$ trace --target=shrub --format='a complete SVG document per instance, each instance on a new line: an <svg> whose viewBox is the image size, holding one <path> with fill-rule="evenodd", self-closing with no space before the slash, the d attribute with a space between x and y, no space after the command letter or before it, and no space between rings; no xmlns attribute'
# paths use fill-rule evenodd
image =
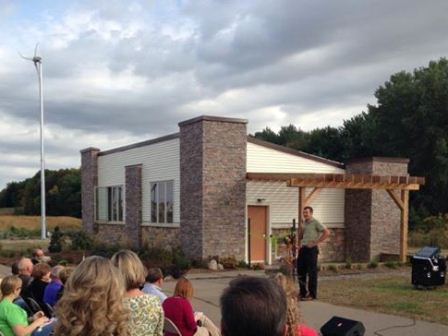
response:
<svg viewBox="0 0 448 336"><path fill-rule="evenodd" d="M220 263L222 264L225 269L236 269L238 265L238 262L234 256L228 256L230 257L225 257L220 259Z"/></svg>
<svg viewBox="0 0 448 336"><path fill-rule="evenodd" d="M173 261L172 259L173 264L179 268L181 270L187 270L191 268L191 261L188 259L180 248L173 250Z"/></svg>
<svg viewBox="0 0 448 336"><path fill-rule="evenodd" d="M84 231L76 231L72 232L67 233L71 240L71 249L74 250L89 250L93 248L94 248L94 240Z"/></svg>
<svg viewBox="0 0 448 336"><path fill-rule="evenodd" d="M389 261L384 264L384 265L389 268L394 269L398 268L397 267L397 263L393 261Z"/></svg>
<svg viewBox="0 0 448 336"><path fill-rule="evenodd" d="M121 248L119 245L113 244L113 245L102 243L98 243L100 244L95 244L91 252L91 255L95 255L100 256L107 258L111 258L114 253L118 252Z"/></svg>
<svg viewBox="0 0 448 336"><path fill-rule="evenodd" d="M368 268L373 269L378 267L378 262L373 260L371 261L367 264L367 266Z"/></svg>
<svg viewBox="0 0 448 336"><path fill-rule="evenodd" d="M249 264L243 260L242 260L238 262L238 268L249 268Z"/></svg>
<svg viewBox="0 0 448 336"><path fill-rule="evenodd" d="M61 252L62 250L62 239L63 235L61 231L60 230L59 226L56 226L51 236L51 238L50 243L48 248L49 252L54 253Z"/></svg>
<svg viewBox="0 0 448 336"><path fill-rule="evenodd" d="M337 273L338 271L338 267L337 269L336 265L329 265L327 269L330 271Z"/></svg>

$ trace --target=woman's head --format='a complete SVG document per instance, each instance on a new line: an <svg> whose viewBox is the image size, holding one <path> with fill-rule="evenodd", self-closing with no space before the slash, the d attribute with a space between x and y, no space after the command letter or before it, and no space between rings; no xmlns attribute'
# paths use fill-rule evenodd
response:
<svg viewBox="0 0 448 336"><path fill-rule="evenodd" d="M287 303L287 323L288 327L287 336L300 336L297 332L297 324L299 324L300 319L300 315L298 307L298 303L297 298L298 294L297 287L295 283L292 278L285 275L281 273L277 273L274 277L274 281L283 289L286 295Z"/></svg>
<svg viewBox="0 0 448 336"><path fill-rule="evenodd" d="M183 277L181 277L177 282L175 287L174 294L175 296L179 296L187 299L191 299L193 296L193 287L191 282L187 279Z"/></svg>
<svg viewBox="0 0 448 336"><path fill-rule="evenodd" d="M2 279L0 286L1 292L2 297L10 295L14 293L17 297L20 293L20 292L22 284L22 280L16 275L12 275L10 276L6 276L6 277Z"/></svg>
<svg viewBox="0 0 448 336"><path fill-rule="evenodd" d="M39 280L46 281L46 282L50 281L50 276L51 268L48 264L44 263L39 263L33 266L32 277Z"/></svg>
<svg viewBox="0 0 448 336"><path fill-rule="evenodd" d="M127 335L127 312L123 306L123 301L125 290L124 281L120 271L107 258L93 256L86 259L79 265L75 269L66 282L64 293L56 306L56 314L58 317L58 322L55 328L55 335L74 336L89 335L94 336Z"/></svg>
<svg viewBox="0 0 448 336"><path fill-rule="evenodd" d="M111 259L112 263L120 270L123 276L125 281L125 285L127 290L139 288L144 284L146 272L144 267L142 263L137 254L129 250L121 250L113 255Z"/></svg>

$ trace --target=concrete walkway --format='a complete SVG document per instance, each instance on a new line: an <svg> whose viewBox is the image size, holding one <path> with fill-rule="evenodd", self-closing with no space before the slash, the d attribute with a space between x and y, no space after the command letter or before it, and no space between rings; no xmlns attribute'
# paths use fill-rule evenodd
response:
<svg viewBox="0 0 448 336"><path fill-rule="evenodd" d="M448 336L448 326L439 324L421 321L416 321L406 318L333 305L317 301L310 302L301 302L301 310L303 319L306 323L317 330L333 316L338 316L363 322L366 329L366 336L419 336L423 335L440 336ZM210 273L191 274L187 276L192 282L195 290L193 305L195 310L205 312L218 326L221 317L219 307L219 298L223 290L228 284L230 280L239 274L243 274L257 276L264 276L264 271L236 271L234 272ZM172 295L175 284L175 281L165 281L164 290L167 295Z"/></svg>

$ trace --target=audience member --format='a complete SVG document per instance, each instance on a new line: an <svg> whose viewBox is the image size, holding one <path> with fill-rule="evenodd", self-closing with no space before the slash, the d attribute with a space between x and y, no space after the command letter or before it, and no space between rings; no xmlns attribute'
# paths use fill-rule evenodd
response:
<svg viewBox="0 0 448 336"><path fill-rule="evenodd" d="M190 281L185 278L180 278L175 286L174 295L166 299L162 304L166 317L170 319L177 327L183 336L191 336L195 335L200 336L215 336L220 335L219 329L213 324L213 322L202 313L194 313L190 301L193 297L193 287ZM174 334L166 333L167 336L171 336Z"/></svg>
<svg viewBox="0 0 448 336"><path fill-rule="evenodd" d="M12 275L19 275L19 261L14 262L11 266L11 271Z"/></svg>
<svg viewBox="0 0 448 336"><path fill-rule="evenodd" d="M22 280L17 275L12 275L4 278L0 286L2 295L3 297L0 303L0 330L4 336L25 336L30 334L48 321L48 318L44 316L44 312L38 312L28 320L26 311L19 306L13 303L13 302L19 295L22 284Z"/></svg>
<svg viewBox="0 0 448 336"><path fill-rule="evenodd" d="M61 289L63 285L61 280L60 277L61 272L64 270L64 266L58 265L52 268L50 273L51 281L46 287L44 292L43 301L43 302L48 304L52 306L54 306L58 300L58 294Z"/></svg>
<svg viewBox="0 0 448 336"><path fill-rule="evenodd" d="M154 335L163 336L163 329L164 319L163 312L160 301L157 297L143 293L140 289L145 281L145 269L139 257L133 252L129 250L121 250L113 255L111 259L113 264L121 271L125 281L126 292L124 302L126 307L130 310L129 323L129 334L132 336L150 336Z"/></svg>
<svg viewBox="0 0 448 336"><path fill-rule="evenodd" d="M41 264L34 265L32 275L33 279L24 293L24 298L30 297L34 299L41 307L44 307L44 303L43 299L45 290L47 286L50 281L50 273L51 269L49 265L45 263L39 263Z"/></svg>
<svg viewBox="0 0 448 336"><path fill-rule="evenodd" d="M63 268L59 276L62 284L57 294L57 302L62 296L64 291L65 285L68 279L73 272L75 268L71 266L67 266Z"/></svg>
<svg viewBox="0 0 448 336"><path fill-rule="evenodd" d="M23 257L24 258L21 258L18 264L19 276L19 277L22 281L22 288L20 294L21 297L27 289L32 280L33 263L32 263L31 259Z"/></svg>
<svg viewBox="0 0 448 336"><path fill-rule="evenodd" d="M281 273L275 275L274 279L279 286L285 291L287 302L287 331L286 336L318 336L318 333L313 329L305 325L300 323L301 318L299 309L298 300L298 292L297 287L295 283L292 278L288 277Z"/></svg>
<svg viewBox="0 0 448 336"><path fill-rule="evenodd" d="M51 261L51 257L45 255L43 250L39 248L33 249L31 261L35 265L39 263L48 263Z"/></svg>
<svg viewBox="0 0 448 336"><path fill-rule="evenodd" d="M221 328L223 336L284 336L286 331L287 310L286 297L282 288L272 281L264 278L250 277L240 277L230 282L229 286L224 291L220 299L221 311Z"/></svg>
<svg viewBox="0 0 448 336"><path fill-rule="evenodd" d="M55 326L55 336L84 336L88 335L103 336L128 336L128 316L127 311L123 305L123 299L125 290L124 281L121 272L118 271L108 259L97 256L93 256L85 259L73 272L67 281L64 294L56 305L56 315L58 319Z"/></svg>
<svg viewBox="0 0 448 336"><path fill-rule="evenodd" d="M150 268L147 273L146 280L146 282L142 291L145 293L154 295L158 297L162 303L167 297L161 290L164 280L163 274L160 268Z"/></svg>

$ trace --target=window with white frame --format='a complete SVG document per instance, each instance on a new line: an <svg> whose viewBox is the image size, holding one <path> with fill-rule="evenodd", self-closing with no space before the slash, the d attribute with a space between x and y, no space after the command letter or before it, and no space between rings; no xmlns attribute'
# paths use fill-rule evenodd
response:
<svg viewBox="0 0 448 336"><path fill-rule="evenodd" d="M96 219L100 221L119 222L123 222L123 208L124 204L123 199L123 186L112 186L108 187L96 187Z"/></svg>
<svg viewBox="0 0 448 336"><path fill-rule="evenodd" d="M165 224L166 223L173 223L173 202L174 198L173 191L173 186L174 184L172 180L168 181L150 182L151 196L151 223Z"/></svg>

